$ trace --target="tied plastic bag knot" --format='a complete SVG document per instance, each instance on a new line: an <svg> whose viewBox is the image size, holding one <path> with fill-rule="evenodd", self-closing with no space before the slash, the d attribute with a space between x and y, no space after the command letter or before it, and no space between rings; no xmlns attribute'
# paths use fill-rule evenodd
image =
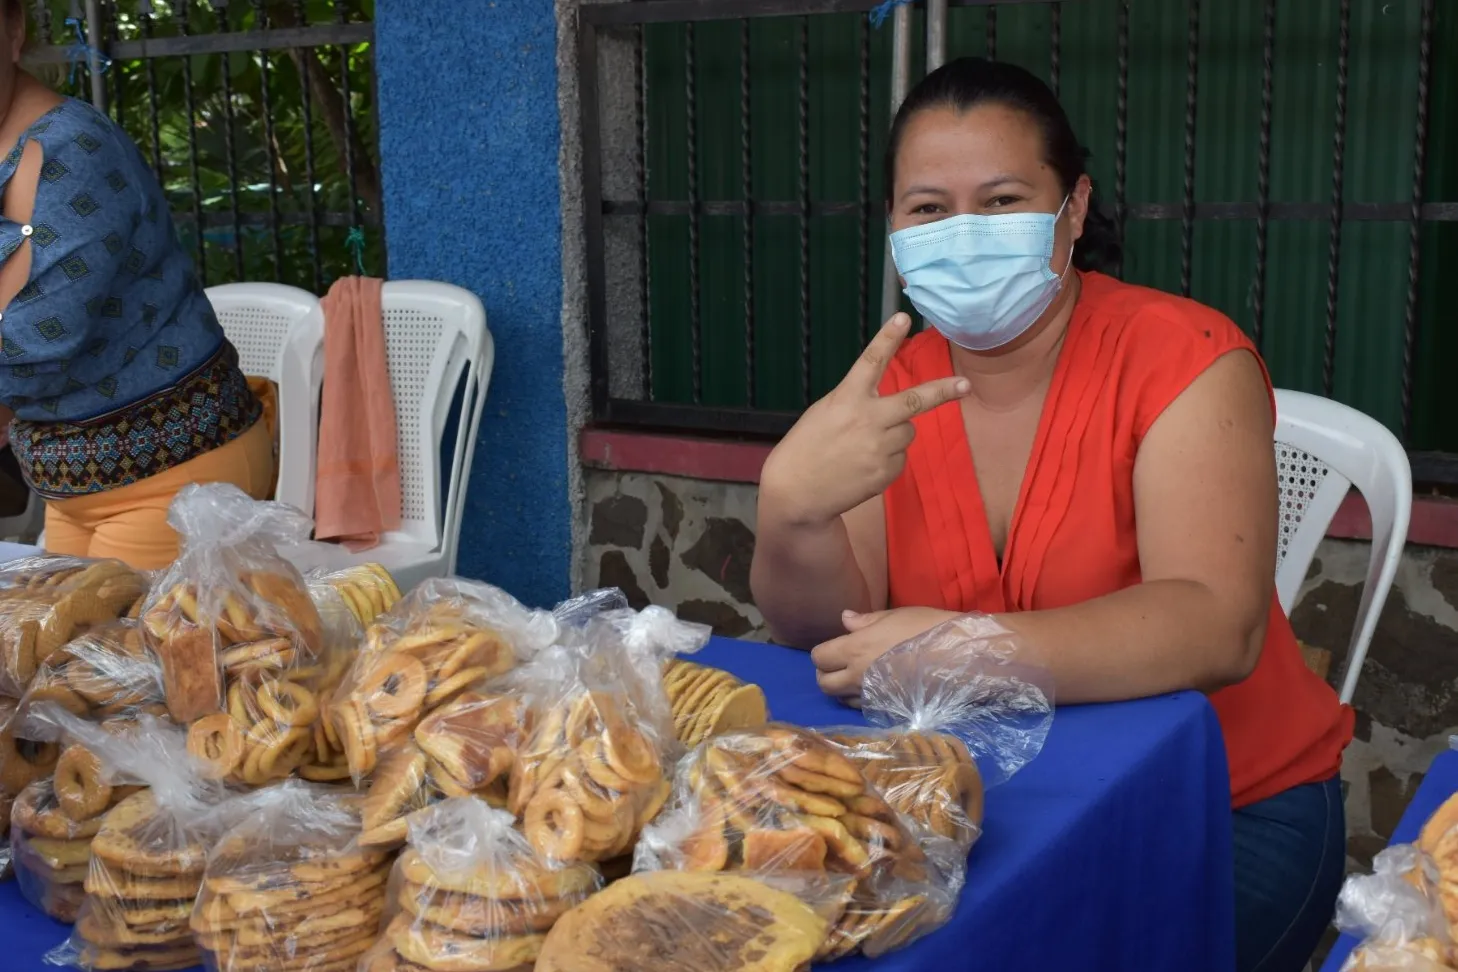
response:
<svg viewBox="0 0 1458 972"><path fill-rule="evenodd" d="M300 510L284 503L255 500L231 483L190 484L180 491L169 509L168 522L181 536L194 543L202 540L223 549L242 543L262 543L274 547L306 542L313 530L313 521Z"/></svg>
<svg viewBox="0 0 1458 972"><path fill-rule="evenodd" d="M626 609L630 606L625 594L618 587L593 590L561 602L553 610L553 615L563 629L580 627L593 618L605 612Z"/></svg>
<svg viewBox="0 0 1458 972"><path fill-rule="evenodd" d="M509 867L512 859L532 854L530 846L516 829L513 815L473 798L451 798L413 814L408 820L408 841L434 873L444 876L462 876L487 866Z"/></svg>
<svg viewBox="0 0 1458 972"><path fill-rule="evenodd" d="M863 680L862 711L868 722L875 726L922 732L935 731L954 735L964 743L977 764L985 786L992 787L1006 781L1041 752L1055 714L1054 679L1047 669L1025 659L1019 639L988 616L975 614L952 619L913 638L882 655L868 667Z"/></svg>
<svg viewBox="0 0 1458 972"><path fill-rule="evenodd" d="M1373 859L1373 874L1354 874L1346 878L1338 898L1334 923L1339 930L1361 938L1393 943L1435 937L1447 940L1447 923L1436 895L1428 892L1437 885L1438 875L1432 860L1411 843L1387 847Z"/></svg>
<svg viewBox="0 0 1458 972"><path fill-rule="evenodd" d="M616 612L603 618L607 623L620 629L624 646L636 655L665 660L676 655L697 654L708 642L713 631L709 626L680 620L671 610L657 606L650 606L639 612Z"/></svg>

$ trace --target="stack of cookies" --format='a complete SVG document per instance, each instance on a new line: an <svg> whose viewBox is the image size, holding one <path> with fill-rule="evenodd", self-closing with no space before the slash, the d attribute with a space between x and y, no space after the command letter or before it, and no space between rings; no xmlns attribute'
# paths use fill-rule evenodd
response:
<svg viewBox="0 0 1458 972"><path fill-rule="evenodd" d="M885 732L851 730L834 733L829 736L894 809L932 833L955 842L964 856L980 834L983 809L983 784L975 763L961 739L941 732L908 730Z"/></svg>
<svg viewBox="0 0 1458 972"><path fill-rule="evenodd" d="M100 761L84 746L73 744L65 748L55 766L54 778L38 780L25 788L16 799L12 812L12 849L17 875L26 898L55 919L72 923L82 902L91 846L110 810L138 791L136 786L113 786L104 781Z"/></svg>
<svg viewBox="0 0 1458 972"><path fill-rule="evenodd" d="M140 623L134 620L122 619L93 627L67 644L40 668L21 700L17 715L24 730L33 730L28 717L31 709L44 702L54 702L74 714L93 722L148 713L162 718L167 715L160 666L146 648Z"/></svg>
<svg viewBox="0 0 1458 972"><path fill-rule="evenodd" d="M82 901L92 839L101 827L99 817L77 822L62 811L56 799L51 780L43 778L26 787L14 801L11 817L11 845L12 861L21 892L30 903L54 919L68 923L75 922Z"/></svg>
<svg viewBox="0 0 1458 972"><path fill-rule="evenodd" d="M360 625L367 628L377 617L389 611L401 598L401 593L394 579L381 564L367 563L322 576L318 580L337 591Z"/></svg>
<svg viewBox="0 0 1458 972"><path fill-rule="evenodd" d="M675 734L680 742L692 748L713 735L736 729L752 729L764 726L768 718L767 703L762 689L758 685L744 683L726 671L676 658L667 662L663 672L664 687L671 705Z"/></svg>
<svg viewBox="0 0 1458 972"><path fill-rule="evenodd" d="M580 865L554 871L543 867L521 867L508 874L487 869L471 873L440 872L428 865L415 850L406 850L397 865L399 877L396 902L401 910L387 927L380 946L366 966L371 972L420 968L438 972L491 972L532 968L547 932L558 918L595 891L599 880L595 870Z"/></svg>
<svg viewBox="0 0 1458 972"><path fill-rule="evenodd" d="M365 830L359 841L366 846L393 846L405 842L406 818L410 813L449 797L475 796L496 807L506 807L508 778L524 735L531 726L531 714L518 698L488 693L466 692L422 720L410 738L382 759L372 775L361 813Z"/></svg>
<svg viewBox="0 0 1458 972"><path fill-rule="evenodd" d="M412 608L393 612L369 627L361 654L330 706L331 729L340 744L352 775L357 781L372 773L381 756L413 731L422 719L470 689L517 666L516 654L505 634L484 624L468 600L454 598L431 601L420 591L405 603Z"/></svg>
<svg viewBox="0 0 1458 972"><path fill-rule="evenodd" d="M635 716L626 692L590 691L578 684L576 690L541 713L511 770L508 808L522 820L522 831L540 855L554 862L607 861L627 853L644 825L654 820L672 789L665 777L658 742Z"/></svg>
<svg viewBox="0 0 1458 972"><path fill-rule="evenodd" d="M16 737L17 722L16 717L18 702L0 695L0 801L12 800L33 782L50 775L59 756L59 748L53 744L42 744Z"/></svg>
<svg viewBox="0 0 1458 972"><path fill-rule="evenodd" d="M826 961L868 946L884 950L904 944L947 920L953 892L927 862L927 856L888 802L870 785L858 767L827 740L812 731L793 726L772 725L761 730L732 732L709 739L689 760L684 779L689 792L679 794L675 814L684 814L696 826L681 844L672 866L689 871L826 872L852 876L854 897L818 956Z"/></svg>
<svg viewBox="0 0 1458 972"><path fill-rule="evenodd" d="M255 845L252 831L246 839L236 831L216 849L190 922L196 941L206 950L209 967L222 972L354 972L360 957L375 943L384 909L389 863L387 854L357 847L353 840L273 849Z"/></svg>
<svg viewBox="0 0 1458 972"><path fill-rule="evenodd" d="M79 966L87 969L147 971L190 968L202 958L192 938L189 917L205 864L205 848L158 805L150 790L143 790L122 801L106 815L92 844L91 866L85 882L85 895L72 939Z"/></svg>
<svg viewBox="0 0 1458 972"><path fill-rule="evenodd" d="M0 694L19 698L41 665L79 632L90 626L121 617L146 590L145 578L125 565L113 560L91 561L65 557L39 556L12 562L0 574Z"/></svg>
<svg viewBox="0 0 1458 972"><path fill-rule="evenodd" d="M397 912L378 944L360 965L362 972L499 972L531 969L545 938L557 919L593 894L602 882L596 868L586 863L556 867L541 858L514 828L512 816L471 798L448 799L411 818L409 847L398 860L391 883Z"/></svg>

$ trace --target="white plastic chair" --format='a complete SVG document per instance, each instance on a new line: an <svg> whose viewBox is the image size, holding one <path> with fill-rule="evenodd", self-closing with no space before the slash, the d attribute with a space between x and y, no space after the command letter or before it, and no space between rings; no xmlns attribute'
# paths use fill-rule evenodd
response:
<svg viewBox="0 0 1458 972"><path fill-rule="evenodd" d="M1280 504L1276 585L1281 607L1289 614L1308 572L1317 549L1341 503L1355 485L1370 510L1372 525L1371 555L1350 644L1340 694L1341 701L1350 702L1377 623L1395 577L1407 537L1412 503L1411 470L1405 450L1385 426L1357 410L1331 400L1295 391L1276 390L1276 443Z"/></svg>
<svg viewBox="0 0 1458 972"><path fill-rule="evenodd" d="M318 392L323 375L323 317L318 297L299 288L273 283L239 283L209 287L206 292L226 335L239 352L241 370L245 375L269 378L278 388L279 458L275 498L307 511L313 508L319 404Z"/></svg>
<svg viewBox="0 0 1458 972"><path fill-rule="evenodd" d="M388 363L398 425L402 498L402 527L386 535L379 546L356 554L339 545L313 543L285 551L288 558L302 569L321 567L333 570L368 561L379 562L391 571L403 591L429 577L451 575L455 571L466 484L469 477L477 433L494 363L494 347L480 300L470 292L450 284L427 281L394 281L383 284L382 300ZM464 389L443 507L440 445L455 396L464 376Z"/></svg>

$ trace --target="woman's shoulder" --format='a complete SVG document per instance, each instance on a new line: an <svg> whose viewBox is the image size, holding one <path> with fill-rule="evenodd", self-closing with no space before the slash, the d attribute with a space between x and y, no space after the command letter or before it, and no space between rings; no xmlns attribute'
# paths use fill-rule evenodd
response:
<svg viewBox="0 0 1458 972"><path fill-rule="evenodd" d="M105 180L120 170L131 170L136 150L129 137L110 117L86 102L68 97L43 115L26 130L25 137L41 143L47 163L52 163L50 173L43 172L43 180L55 183L65 178Z"/></svg>
<svg viewBox="0 0 1458 972"><path fill-rule="evenodd" d="M1127 283L1101 273L1083 273L1080 307L1086 320L1097 329L1135 351L1160 354L1183 347L1208 348L1219 354L1237 347L1251 347L1247 338L1234 321L1220 311L1194 300L1148 287Z"/></svg>
<svg viewBox="0 0 1458 972"><path fill-rule="evenodd" d="M1096 384L1111 399L1117 412L1129 418L1137 441L1165 409L1217 360L1234 351L1247 351L1259 358L1254 345L1228 316L1197 301L1095 274L1086 274L1082 293L1084 337L1076 343L1082 352L1070 366Z"/></svg>

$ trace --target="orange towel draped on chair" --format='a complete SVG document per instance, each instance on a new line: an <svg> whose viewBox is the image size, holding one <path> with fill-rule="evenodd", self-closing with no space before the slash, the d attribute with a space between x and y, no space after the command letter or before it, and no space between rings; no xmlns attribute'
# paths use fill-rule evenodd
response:
<svg viewBox="0 0 1458 972"><path fill-rule="evenodd" d="M319 434L315 509L316 539L339 541L355 551L377 546L383 533L400 528L402 506L396 417L387 364L382 311L382 281L376 278L347 277L339 279L321 301L325 320L324 371Z"/></svg>

